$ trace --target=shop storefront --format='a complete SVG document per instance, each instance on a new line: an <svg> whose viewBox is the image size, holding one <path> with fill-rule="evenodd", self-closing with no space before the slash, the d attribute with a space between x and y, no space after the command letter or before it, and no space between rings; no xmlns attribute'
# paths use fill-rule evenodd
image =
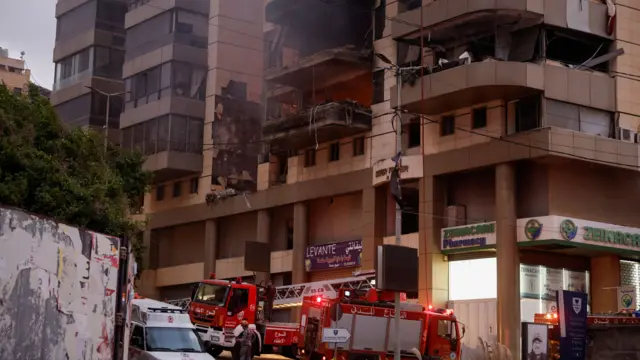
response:
<svg viewBox="0 0 640 360"><path fill-rule="evenodd" d="M311 282L352 277L355 269L361 266L362 262L362 240L353 240L344 242L307 246L305 253L305 269L308 274L308 281Z"/></svg>

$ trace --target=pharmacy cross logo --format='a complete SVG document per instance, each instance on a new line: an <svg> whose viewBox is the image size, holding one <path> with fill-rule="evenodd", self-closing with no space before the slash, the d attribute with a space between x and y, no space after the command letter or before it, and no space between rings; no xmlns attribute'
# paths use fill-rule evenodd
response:
<svg viewBox="0 0 640 360"><path fill-rule="evenodd" d="M628 294L624 294L621 299L622 304L625 308L629 308L633 304L633 300L632 296Z"/></svg>
<svg viewBox="0 0 640 360"><path fill-rule="evenodd" d="M539 221L535 219L532 219L526 222L524 230L525 234L525 236L530 240L536 240L540 237L542 230L543 226Z"/></svg>
<svg viewBox="0 0 640 360"><path fill-rule="evenodd" d="M576 237L578 229L576 225L573 221L569 219L565 219L560 223L560 227L559 230L561 235L564 240L570 241L574 239Z"/></svg>

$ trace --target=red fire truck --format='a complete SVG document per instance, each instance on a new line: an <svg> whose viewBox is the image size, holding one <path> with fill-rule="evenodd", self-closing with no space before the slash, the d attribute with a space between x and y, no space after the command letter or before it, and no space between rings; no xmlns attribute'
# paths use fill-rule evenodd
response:
<svg viewBox="0 0 640 360"><path fill-rule="evenodd" d="M269 300L261 294L261 287L241 282L211 279L203 280L194 291L188 306L191 319L197 330L208 346L210 354L217 356L224 350L231 350L240 331L238 327L241 319L245 319L258 331L260 344L255 344L256 356L260 353L278 353L291 358L298 356L312 360L319 360L332 355L334 350L343 357L347 353L357 353L362 357L385 355L394 348L388 335L395 329L391 327L394 312L392 298L373 289L372 274L349 278L289 286L277 287L274 305L289 308L301 305L301 323L272 323L263 309ZM402 303L401 319L402 345L403 356L414 358L416 352L428 358L450 358L452 354L459 358L461 333L458 324L451 310L426 311L420 304ZM322 341L322 332L333 325L341 326L352 334L350 342L333 346ZM341 317L332 323L330 316L331 308L341 313ZM378 348L380 344L384 345L383 349Z"/></svg>
<svg viewBox="0 0 640 360"><path fill-rule="evenodd" d="M298 342L301 358L312 360L341 359L358 359L364 360L393 359L395 346L395 331L393 293L381 292L371 288L367 291L341 289L337 297L331 298L320 296L308 296L304 298L300 327L300 335ZM400 316L401 355L403 359L460 359L462 331L451 309L426 309L419 304L402 302ZM325 340L326 333L330 339L334 334L333 340L342 342L329 342Z"/></svg>

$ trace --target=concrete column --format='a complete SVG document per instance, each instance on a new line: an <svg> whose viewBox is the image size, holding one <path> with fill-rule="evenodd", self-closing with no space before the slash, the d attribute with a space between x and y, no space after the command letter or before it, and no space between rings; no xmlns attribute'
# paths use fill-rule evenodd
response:
<svg viewBox="0 0 640 360"><path fill-rule="evenodd" d="M203 278L208 279L211 273L215 273L216 269L217 250L218 232L217 219L210 219L206 220L205 227L204 252L204 265Z"/></svg>
<svg viewBox="0 0 640 360"><path fill-rule="evenodd" d="M257 222L257 236L256 241L263 243L270 243L271 216L270 210L266 209L258 211ZM270 272L258 272L255 276L255 283L258 284L263 283L265 285L270 278Z"/></svg>
<svg viewBox="0 0 640 360"><path fill-rule="evenodd" d="M308 245L308 204L301 202L294 204L293 228L292 275L292 283L295 284L307 282L307 275L304 262L305 258L305 252Z"/></svg>
<svg viewBox="0 0 640 360"><path fill-rule="evenodd" d="M387 186L374 187L363 189L362 202L362 237L363 247L362 262L361 266L362 270L374 270L376 265L377 257L377 246L382 245L383 241L385 226L386 210Z"/></svg>
<svg viewBox="0 0 640 360"><path fill-rule="evenodd" d="M591 258L590 277L591 313L602 313L617 312L617 287L621 285L620 262L620 258L616 255L608 255Z"/></svg>
<svg viewBox="0 0 640 360"><path fill-rule="evenodd" d="M444 224L443 217L446 204L445 193L445 188L442 180L433 176L424 176L420 181L419 195L420 199L419 208L420 215L419 220L419 303L425 305L432 305L438 307L446 307L448 296L449 269L448 264L440 250L440 232Z"/></svg>
<svg viewBox="0 0 640 360"><path fill-rule="evenodd" d="M506 346L514 354L520 354L521 326L519 272L519 253L516 238L517 234L516 217L515 163L504 163L496 166L495 181L496 213L497 259L497 308L498 336L499 342Z"/></svg>
<svg viewBox="0 0 640 360"><path fill-rule="evenodd" d="M136 284L136 291L141 295L146 297L157 298L159 292L156 286L156 275L157 259L153 259L154 255L157 257L157 248L151 248L155 245L152 239L152 232L150 229L146 229L143 233L143 242L144 250L141 267L143 269Z"/></svg>

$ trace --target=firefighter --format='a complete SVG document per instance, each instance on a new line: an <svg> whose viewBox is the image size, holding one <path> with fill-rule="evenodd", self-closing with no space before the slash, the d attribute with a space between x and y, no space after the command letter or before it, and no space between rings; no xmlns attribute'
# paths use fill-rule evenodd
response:
<svg viewBox="0 0 640 360"><path fill-rule="evenodd" d="M253 345L256 339L256 335L255 330L249 328L249 324L246 318L241 321L241 325L243 329L242 333L236 338L236 344L239 343L237 360L252 360L254 353Z"/></svg>
<svg viewBox="0 0 640 360"><path fill-rule="evenodd" d="M272 317L273 303L275 298L276 290L275 286L273 286L273 284L270 279L267 283L266 287L265 298L266 296L265 309L265 319L269 321L272 321L271 315Z"/></svg>

